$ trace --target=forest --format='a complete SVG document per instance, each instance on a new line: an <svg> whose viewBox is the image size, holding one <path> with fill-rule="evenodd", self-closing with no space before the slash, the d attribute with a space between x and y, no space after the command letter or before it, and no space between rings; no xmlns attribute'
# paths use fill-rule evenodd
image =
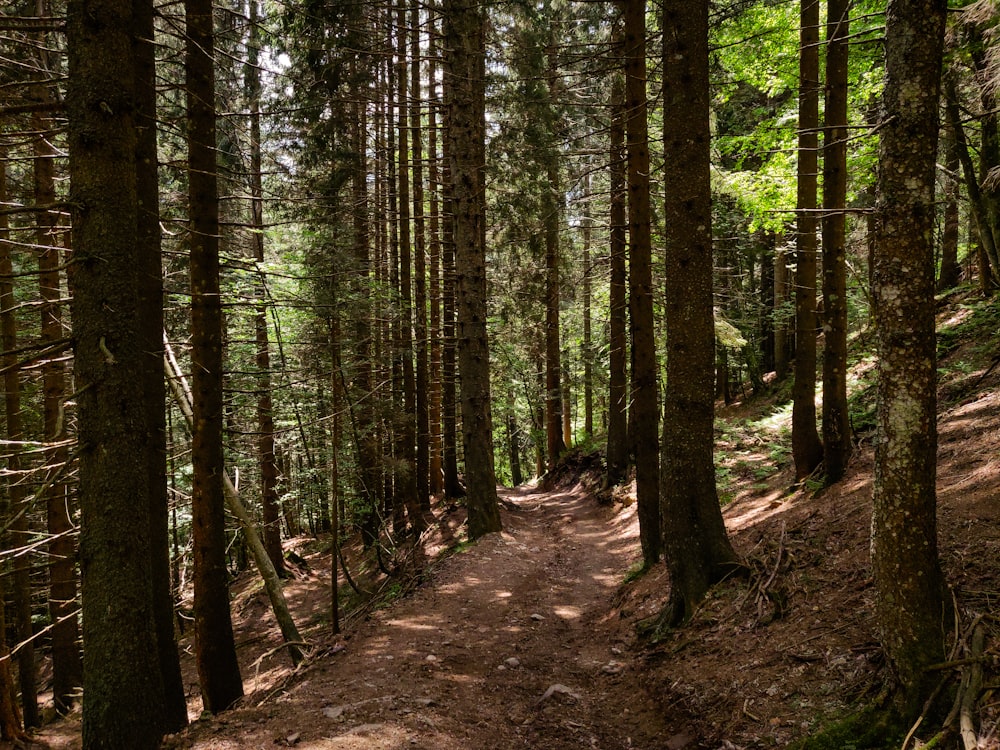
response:
<svg viewBox="0 0 1000 750"><path fill-rule="evenodd" d="M248 747L198 743L198 726L220 732L257 701L262 664L284 659L284 698L347 653L392 632L391 608L431 607L436 574L470 602L437 618L482 623L456 639L481 640L593 620L593 633L563 634L585 654L611 626L588 609L598 600L631 634L595 661L617 717L632 690L655 702L634 741L621 724L589 725L589 694L554 679L512 735L447 735L426 716L437 737L364 739L374 722L347 744L309 744L291 729L273 742L304 747L773 747L823 736L812 747L995 747L993 578L956 564L951 487L949 412L997 392L995 295L1000 284L1000 48L997 0L626 0L473 2L453 0L9 0L0 11L0 355L5 406L0 421L0 740L23 746L103 748ZM794 620L791 579L808 589L799 533L826 540L850 518L852 546L871 555L851 562L870 616L864 673L877 683L820 720L818 708L791 733L735 744L661 670L684 670L669 654L715 642L724 601L757 602L756 629ZM526 575L532 556L553 575L595 582L508 623L485 593L496 575ZM969 452L995 449L986 408L970 419ZM527 639L498 666L504 680L533 659ZM977 526L973 556L996 557L991 534ZM244 652L251 619L270 651ZM48 725L69 727L70 745L43 739ZM332 719L383 696L321 709ZM966 524L995 522L995 511L978 507ZM536 656L551 667L557 635ZM769 509L750 532L750 506ZM742 693L743 721L759 717ZM422 670L446 669L431 652ZM553 705L578 713L557 722Z"/></svg>

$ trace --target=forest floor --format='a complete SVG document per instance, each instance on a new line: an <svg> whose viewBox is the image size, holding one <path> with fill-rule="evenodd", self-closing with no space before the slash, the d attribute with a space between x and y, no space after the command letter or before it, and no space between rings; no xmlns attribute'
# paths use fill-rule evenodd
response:
<svg viewBox="0 0 1000 750"><path fill-rule="evenodd" d="M285 589L306 638L316 645L311 657L294 671L284 653L261 587L246 573L234 587L234 615L247 695L236 709L199 720L200 705L189 638L182 641L192 727L167 739L167 747L215 750L292 746L309 750L581 748L668 750L784 747L881 693L886 673L874 626L868 552L872 466L872 359L859 354L852 369L858 445L847 477L835 487L792 486L788 441L789 408L779 392L720 408L716 458L724 512L734 545L755 574L717 587L689 624L654 645L639 640L636 625L658 613L670 588L662 565L641 576L634 575L639 558L634 506L625 495L599 502L591 489L597 459L578 454L548 486L502 490L504 531L467 545L461 507L439 506L419 559L407 563L420 574L381 582L381 595L346 619L342 636L329 635L329 551L310 539L291 542L306 562ZM970 625L977 621L987 626L985 685L996 685L1000 567L1000 368L996 368L1000 305L953 304L942 313L938 491L941 558L958 607L959 627L949 646L953 660L966 657ZM999 705L985 692L976 715L981 748L1000 748ZM52 748L79 748L79 713L47 726L36 739ZM930 721L916 734L925 738L939 729ZM941 673L956 685L958 669Z"/></svg>

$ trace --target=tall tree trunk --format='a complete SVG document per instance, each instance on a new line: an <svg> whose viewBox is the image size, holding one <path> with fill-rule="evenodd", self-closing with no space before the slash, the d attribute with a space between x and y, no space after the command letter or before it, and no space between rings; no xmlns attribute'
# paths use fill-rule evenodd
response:
<svg viewBox="0 0 1000 750"><path fill-rule="evenodd" d="M444 494L449 498L457 498L466 495L458 477L457 448L457 404L456 277L455 217L456 201L451 168L452 146L449 134L451 126L446 90L442 176L443 196L442 229L442 453ZM444 72L447 77L447 59Z"/></svg>
<svg viewBox="0 0 1000 750"><path fill-rule="evenodd" d="M849 0L827 0L826 100L825 105L822 237L823 241L822 282L824 305L824 327L822 430L826 481L828 485L838 482L844 475L852 450L850 418L847 399L847 299L846 238L848 71Z"/></svg>
<svg viewBox="0 0 1000 750"><path fill-rule="evenodd" d="M957 145L953 129L948 128L943 146L944 156L944 211L940 266L936 289L941 292L956 286L960 280L961 268L958 261L959 231L960 227L959 202L960 193L959 171L961 167L959 158Z"/></svg>
<svg viewBox="0 0 1000 750"><path fill-rule="evenodd" d="M628 465L627 406L628 401L627 308L626 234L627 230L626 205L626 162L624 138L624 82L621 75L615 75L612 87L612 117L610 131L610 233L609 242L610 264L609 299L610 314L609 318L609 397L607 447L607 483L609 487L621 484L626 477Z"/></svg>
<svg viewBox="0 0 1000 750"><path fill-rule="evenodd" d="M353 114L351 121L351 141L353 153L352 190L352 232L353 271L349 283L356 314L352 315L354 340L348 367L353 394L351 399L357 406L356 416L357 422L356 435L359 460L359 493L362 503L362 531L366 548L373 540L373 529L381 494L381 467L373 372L373 361L380 361L374 354L371 293L372 285L372 262L369 244L372 236L369 215L367 152L367 126L366 107L359 90L354 95ZM376 186L382 185L381 174L376 174Z"/></svg>
<svg viewBox="0 0 1000 750"><path fill-rule="evenodd" d="M450 145L450 176L453 200L456 280L457 344L461 387L462 428L468 498L468 532L471 540L501 529L494 467L492 413L490 394L489 352L486 327L485 206L485 9L469 0L445 0L443 11L446 26L445 47L448 51L448 67L446 80L448 120L446 136Z"/></svg>
<svg viewBox="0 0 1000 750"><path fill-rule="evenodd" d="M583 274L582 287L583 329L582 356L584 369L583 380L584 402L584 431L588 439L593 435L594 429L593 413L594 409L593 396L594 365L593 358L592 325L592 267L591 248L593 229L593 220L590 213L591 189L590 173L584 177L584 203L582 223L582 252Z"/></svg>
<svg viewBox="0 0 1000 750"><path fill-rule="evenodd" d="M559 244L559 178L558 167L550 164L547 173L548 183L543 200L543 217L545 240L545 294L546 304L545 327L545 341L546 425L548 470L554 469L560 456L566 448L563 432L563 424L560 335Z"/></svg>
<svg viewBox="0 0 1000 750"><path fill-rule="evenodd" d="M801 0L800 27L800 51L797 192L795 297L796 325L792 428L792 447L796 479L800 481L812 474L822 461L823 449L817 430L815 401L817 352L816 278L817 274L817 223L815 211L817 206L819 72L819 40L820 0Z"/></svg>
<svg viewBox="0 0 1000 750"><path fill-rule="evenodd" d="M436 495L444 489L441 439L442 421L442 348L441 229L440 204L441 181L438 145L437 109L439 105L437 83L437 32L436 12L431 10L428 76L429 87L428 96L430 104L428 111L428 178L430 187L429 206L429 291L430 318L429 405L429 492Z"/></svg>
<svg viewBox="0 0 1000 750"><path fill-rule="evenodd" d="M0 365L3 369L3 384L6 432L6 438L13 443L7 462L7 469L14 477L21 469L18 441L24 440L22 424L20 373L17 364L17 328L8 215L1 215L0 220L0 353ZM36 677L34 646L31 640L30 583L27 566L24 555L14 569L14 583L15 621L13 631L16 640L24 644L18 654L19 679L26 720L30 715L35 722L26 726L38 725ZM2 523L10 525L10 534L3 539L10 549L28 544L26 494L22 482L12 481L6 487L6 507ZM3 642L0 668L8 672L0 678L0 686L5 692L0 698L0 726L3 730L3 739L16 739L20 733L22 720L15 704L6 709L6 681L11 676L7 631L4 627L0 632ZM6 152L0 149L0 204L8 201L7 190ZM15 686L10 683L12 698L16 698ZM21 618L25 610L28 617Z"/></svg>
<svg viewBox="0 0 1000 750"><path fill-rule="evenodd" d="M631 442L636 465L636 486L641 545L645 566L651 566L660 559L662 552L659 497L657 374L652 294L650 208L650 162L648 140L646 85L646 36L644 0L620 0L623 10L626 83L626 138L627 142L630 246L629 255L630 313L633 363L632 378Z"/></svg>
<svg viewBox="0 0 1000 750"><path fill-rule="evenodd" d="M397 445L403 469L397 475L397 493L405 506L410 525L417 536L427 527L421 512L416 474L416 455L417 427L413 330L413 251L410 215L410 160L409 96L408 79L406 5L400 0L397 12L396 46L397 60L398 206L399 268L399 357L402 370L403 409Z"/></svg>
<svg viewBox="0 0 1000 750"><path fill-rule="evenodd" d="M421 123L420 4L414 1L410 10L410 109L413 218L414 297L415 377L415 432L416 446L414 467L417 499L421 511L430 511L429 486L430 432L429 417L429 368L427 302L426 235L422 131Z"/></svg>
<svg viewBox="0 0 1000 750"><path fill-rule="evenodd" d="M70 515L71 500L64 482L55 478L68 458L63 403L65 399L65 365L59 357L48 357L42 366L43 410L43 432L46 443L45 462L48 467L47 488L44 494L49 541L48 550L49 586L48 607L52 628L53 701L58 712L66 712L72 706L74 692L82 683L82 668L79 651L77 618L72 614L76 609L75 543ZM59 239L56 213L43 209L36 214L35 243L39 250L38 261L42 346L51 346L63 337ZM35 206L45 207L55 204L55 160L57 153L52 143L53 123L45 114L37 112L32 115L34 192ZM38 66L43 79L34 87L38 104L52 104L48 69L47 32L39 32L36 36L38 51ZM36 0L36 14L43 18L50 14L45 0Z"/></svg>
<svg viewBox="0 0 1000 750"><path fill-rule="evenodd" d="M331 633L335 635L341 633L339 599L339 579L338 570L340 554L341 505L340 494L340 474L339 457L341 446L341 414L344 404L341 376L342 372L339 314L335 309L330 317L330 329L329 338L332 376L331 381L331 404L332 418L330 428L330 481L329 499L331 554L331 578L330 599Z"/></svg>
<svg viewBox="0 0 1000 750"><path fill-rule="evenodd" d="M259 276L255 291L257 302L254 318L257 377L257 456L261 480L262 536L270 559L278 575L282 577L286 575L281 539L280 506L277 491L278 474L275 458L274 425L266 294L263 264L265 258L263 204L261 125L261 88L259 62L260 46L260 9L258 0L249 0L249 37L245 70L245 85L250 113L250 150L251 238L254 256Z"/></svg>
<svg viewBox="0 0 1000 750"><path fill-rule="evenodd" d="M508 444L508 452L511 469L511 477L512 485L516 487L523 483L523 477L520 463L519 442L519 431L517 425L516 417L513 410L508 410L506 421Z"/></svg>
<svg viewBox="0 0 1000 750"><path fill-rule="evenodd" d="M672 625L689 619L710 587L735 569L738 561L726 533L715 482L713 369L714 363L713 273L710 156L708 28L709 0L664 0L664 36L663 47L664 93L665 213L667 379L664 397L661 492L664 524L665 557L670 574L670 596L665 620Z"/></svg>
<svg viewBox="0 0 1000 750"><path fill-rule="evenodd" d="M164 345L163 286L156 117L156 71L154 39L154 15L152 3L133 3L135 31L133 41L136 64L136 184L138 204L137 235L140 257L138 296L143 357L142 362L145 417L148 440L146 459L150 505L150 543L154 612L158 657L165 695L164 714L164 731L175 732L187 725L187 708L174 629L174 605L170 567L167 468L166 392L163 367Z"/></svg>
<svg viewBox="0 0 1000 750"><path fill-rule="evenodd" d="M219 229L214 68L214 27L211 0L185 0L187 31L186 71L188 126L190 267L191 296L191 345L194 424L192 440L192 521L196 658L204 708L213 713L227 709L244 694L232 628L225 554L225 506L223 480L223 330L219 270Z"/></svg>
<svg viewBox="0 0 1000 750"><path fill-rule="evenodd" d="M872 555L876 615L889 666L896 679L901 712L907 721L917 717L938 679L927 667L944 659L944 584L937 553L936 502L936 372L933 233L935 216L934 190L938 124L938 102L946 5L945 0L890 0L886 18L886 81L879 153L873 286L876 322L878 439L876 445L872 529Z"/></svg>
<svg viewBox="0 0 1000 750"><path fill-rule="evenodd" d="M786 252L783 246L777 246L774 255L774 300L773 315L775 372L777 380L782 380L788 375L788 332L789 328L784 306L788 300L788 270Z"/></svg>
<svg viewBox="0 0 1000 750"><path fill-rule="evenodd" d="M158 658L152 586L150 503L147 471L121 471L147 453L149 439L144 421L143 362L146 356L140 331L138 296L140 259L137 231L136 146L133 0L71 0L67 10L68 73L67 92L74 258L73 337L79 432L80 557L82 580L84 667L83 747L139 750L158 747L164 730L164 690Z"/></svg>

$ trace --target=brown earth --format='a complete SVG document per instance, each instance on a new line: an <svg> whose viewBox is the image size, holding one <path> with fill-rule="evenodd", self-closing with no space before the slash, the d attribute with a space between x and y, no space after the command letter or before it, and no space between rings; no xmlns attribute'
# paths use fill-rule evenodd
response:
<svg viewBox="0 0 1000 750"><path fill-rule="evenodd" d="M460 508L438 508L436 529L425 538L423 573L398 583L368 576L366 586L382 586L381 609L363 608L346 621L344 636L329 636L329 554L296 540L309 565L286 589L301 627L315 648L308 662L291 670L259 587L248 574L237 585L234 612L247 696L235 710L200 720L167 741L168 747L214 750L292 746L305 749L624 748L659 750L783 747L882 691L886 677L872 615L868 552L872 463L871 434L862 432L849 474L835 489L789 488L792 480L786 448L788 414L778 404L758 401L721 409L718 454L727 523L735 545L755 575L718 586L688 625L654 645L638 642L635 625L660 611L670 584L662 566L627 584L626 574L639 560L634 504L599 504L576 474L592 478L591 458L569 468L563 485L547 491L530 487L503 491L503 531L471 545L456 544L462 537ZM959 609L958 630L948 645L952 660L966 658L970 626L977 621L987 626L985 686L998 684L996 603L1000 597L1000 372L989 369L991 353L971 339L955 348L943 362L938 474L941 557ZM979 747L998 748L997 701L987 689L977 711ZM37 738L53 748L78 748L79 715L48 726ZM189 641L183 644L192 720L200 709ZM927 738L940 728L929 721L915 735ZM940 672L954 686L961 671L958 667ZM871 361L858 364L853 375L862 380Z"/></svg>

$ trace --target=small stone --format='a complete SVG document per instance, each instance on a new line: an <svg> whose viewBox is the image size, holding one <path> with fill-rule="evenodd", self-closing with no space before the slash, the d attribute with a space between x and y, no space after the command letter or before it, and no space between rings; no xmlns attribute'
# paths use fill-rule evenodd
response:
<svg viewBox="0 0 1000 750"><path fill-rule="evenodd" d="M515 657L511 657L505 660L505 665L513 669L517 669L520 665L520 661Z"/></svg>
<svg viewBox="0 0 1000 750"><path fill-rule="evenodd" d="M601 671L607 674L612 675L620 674L624 670L624 666L622 663L612 660L601 668Z"/></svg>
<svg viewBox="0 0 1000 750"><path fill-rule="evenodd" d="M439 661L438 657L432 654L430 654L426 656L425 660L428 662L433 663Z"/></svg>
<svg viewBox="0 0 1000 750"><path fill-rule="evenodd" d="M530 615L530 619L534 620L535 621L542 621L546 619L543 615L536 613L534 613Z"/></svg>
<svg viewBox="0 0 1000 750"><path fill-rule="evenodd" d="M322 712L327 719L338 720L342 718L345 710L344 706L328 706L323 708Z"/></svg>

